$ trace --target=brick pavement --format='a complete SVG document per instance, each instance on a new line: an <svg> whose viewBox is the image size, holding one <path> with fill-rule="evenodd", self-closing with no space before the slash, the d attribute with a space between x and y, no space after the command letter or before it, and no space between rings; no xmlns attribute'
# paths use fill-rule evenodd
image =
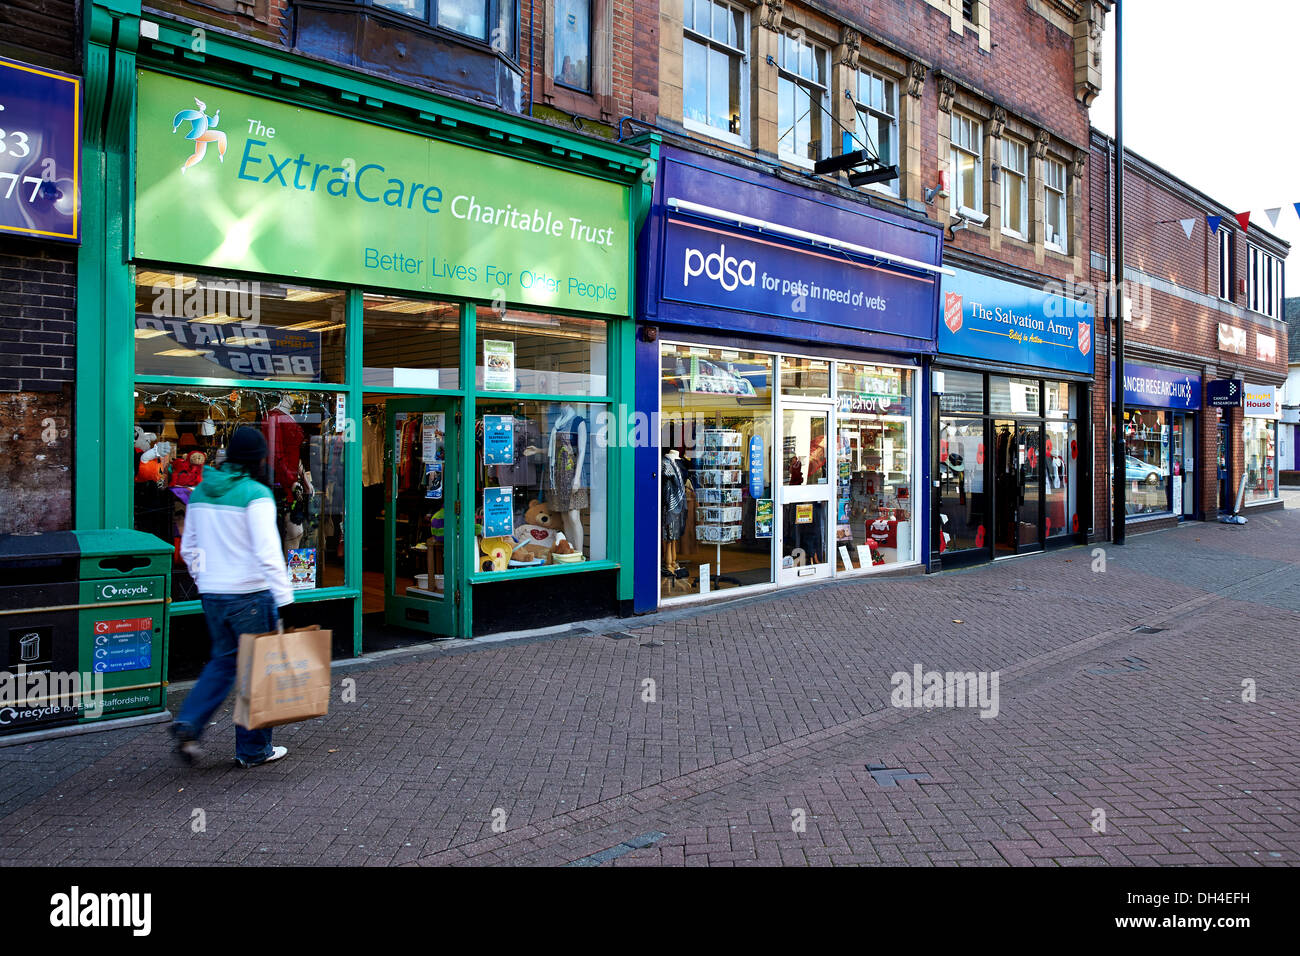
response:
<svg viewBox="0 0 1300 956"><path fill-rule="evenodd" d="M1259 514L1244 528L1202 524L1131 538L1124 549L1107 549L1107 572L1094 573L1089 549L1077 548L944 575L836 583L621 624L637 641L599 635L486 646L469 654L440 650L336 673L357 679L358 703L335 703L329 717L275 731L291 758L251 773L231 769L229 709L211 730L211 758L195 772L175 766L158 726L0 749L0 864L560 864L594 856L601 866L903 863L917 865L1294 864L1300 856L1300 703L1295 692L1300 674L1300 511ZM975 710L893 708L889 675L918 663L928 670L998 670L1000 715L983 720ZM923 775L883 787L868 764ZM1257 703L1240 701L1246 678L1256 681ZM204 833L190 827L196 807L207 817ZM1092 829L1096 809L1106 811L1105 833ZM654 680L655 702L642 701L645 679ZM648 834L664 834L646 847L625 846ZM495 810L504 811L505 832L492 830ZM792 829L793 812L804 811L805 831Z"/></svg>

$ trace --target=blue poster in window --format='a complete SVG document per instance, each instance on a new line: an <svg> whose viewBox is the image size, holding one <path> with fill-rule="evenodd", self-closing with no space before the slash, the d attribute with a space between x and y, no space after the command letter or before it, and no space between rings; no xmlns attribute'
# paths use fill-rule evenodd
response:
<svg viewBox="0 0 1300 956"><path fill-rule="evenodd" d="M749 492L751 497L757 499L763 497L764 487L764 466L765 460L762 436L754 435L749 441Z"/></svg>
<svg viewBox="0 0 1300 956"><path fill-rule="evenodd" d="M484 488L483 511L483 521L484 537L499 537L512 535L514 526L512 503L512 487Z"/></svg>
<svg viewBox="0 0 1300 956"><path fill-rule="evenodd" d="M484 465L513 465L514 439L513 433L514 418L510 415L485 415L483 419L484 425Z"/></svg>

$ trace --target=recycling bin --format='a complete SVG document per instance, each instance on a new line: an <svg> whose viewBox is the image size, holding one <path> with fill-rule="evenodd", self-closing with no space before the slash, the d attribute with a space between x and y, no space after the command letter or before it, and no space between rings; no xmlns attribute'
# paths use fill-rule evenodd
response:
<svg viewBox="0 0 1300 956"><path fill-rule="evenodd" d="M168 638L168 612L172 547L154 536L134 530L92 530L0 537L0 651L5 657L0 675L0 735L163 712Z"/></svg>

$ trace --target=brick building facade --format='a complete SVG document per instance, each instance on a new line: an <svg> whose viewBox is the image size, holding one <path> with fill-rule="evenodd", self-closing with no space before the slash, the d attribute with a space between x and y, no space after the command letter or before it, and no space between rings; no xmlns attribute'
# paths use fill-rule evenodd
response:
<svg viewBox="0 0 1300 956"><path fill-rule="evenodd" d="M1277 466L1267 467L1263 451L1270 442L1260 431L1264 420L1241 407L1212 409L1205 396L1209 382L1227 379L1264 389L1283 386L1288 372L1287 331L1283 318L1284 264L1290 246L1254 220L1243 231L1232 210L1151 162L1126 149L1124 188L1126 287L1130 315L1125 327L1126 366L1131 376L1135 366L1185 372L1199 386L1200 402L1185 410L1184 463L1169 449L1171 478L1183 478L1184 507L1157 507L1139 481L1130 481L1128 509L1130 530L1161 528L1184 518L1215 518L1221 509L1232 510L1243 475L1246 479L1245 503L1252 507L1277 507ZM1114 140L1094 130L1091 137L1091 281L1096 289L1106 288L1108 259L1113 257ZM1112 417L1110 380L1115 332L1099 323L1095 392L1096 452L1099 461L1108 460ZM1107 472L1099 468L1096 477L1096 524L1102 536L1110 536L1113 497ZM1129 456L1140 450L1140 442L1130 434ZM1212 233L1207 216L1219 219L1218 230ZM1191 220L1191 238L1184 231L1184 220ZM1270 440L1276 455L1276 430Z"/></svg>
<svg viewBox="0 0 1300 956"><path fill-rule="evenodd" d="M73 405L76 343L75 298L77 250L75 246L16 235L0 235L0 533L64 530L72 526L73 478ZM14 0L0 7L0 57L78 75L81 62L79 5L73 0Z"/></svg>

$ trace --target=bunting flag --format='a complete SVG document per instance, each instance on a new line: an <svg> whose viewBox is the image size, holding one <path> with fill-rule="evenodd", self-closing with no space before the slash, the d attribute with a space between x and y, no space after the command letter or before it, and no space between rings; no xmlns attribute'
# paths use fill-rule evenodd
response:
<svg viewBox="0 0 1300 956"><path fill-rule="evenodd" d="M1238 213L1235 217L1243 232L1248 232L1251 212L1244 212L1242 213Z"/></svg>
<svg viewBox="0 0 1300 956"><path fill-rule="evenodd" d="M1269 220L1272 226L1276 227L1281 210L1281 207L1273 207L1275 208L1266 209L1265 213Z"/></svg>
<svg viewBox="0 0 1300 956"><path fill-rule="evenodd" d="M1208 215L1206 217L1208 225L1212 235L1216 235L1223 217ZM1298 212L1300 214L1300 204L1297 204Z"/></svg>
<svg viewBox="0 0 1300 956"><path fill-rule="evenodd" d="M1194 218L1180 219L1179 221L1183 228L1187 238L1191 239L1196 220Z"/></svg>
<svg viewBox="0 0 1300 956"><path fill-rule="evenodd" d="M1298 202L1293 204L1298 216L1300 216L1300 202Z"/></svg>

